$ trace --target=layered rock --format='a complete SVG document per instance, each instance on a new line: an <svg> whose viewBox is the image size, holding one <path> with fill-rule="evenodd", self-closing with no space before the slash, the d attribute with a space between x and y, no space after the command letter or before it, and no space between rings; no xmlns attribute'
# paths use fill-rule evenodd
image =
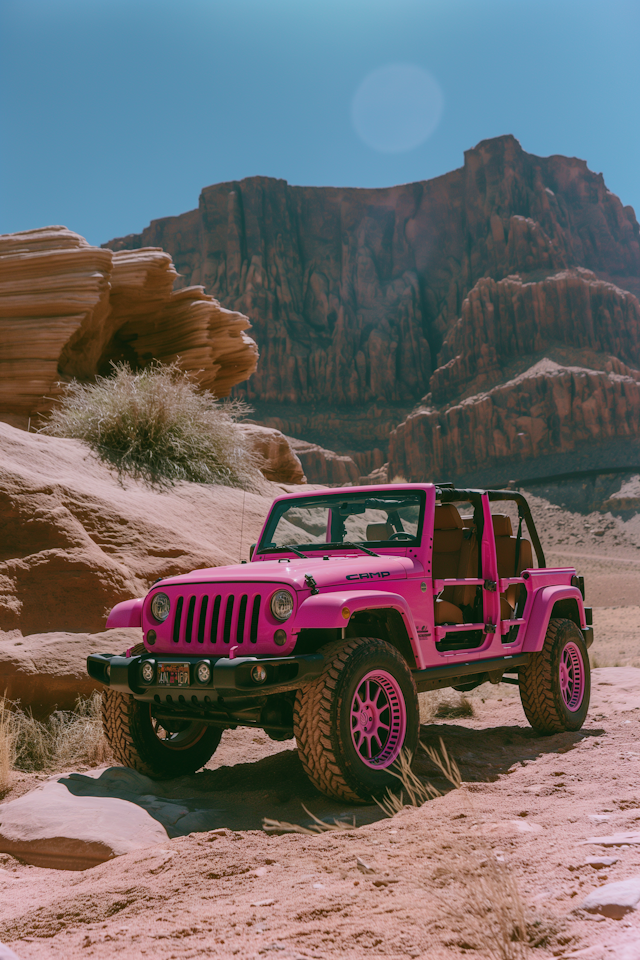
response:
<svg viewBox="0 0 640 960"><path fill-rule="evenodd" d="M136 367L155 359L168 363L178 357L183 368L192 372L203 386L220 396L226 396L234 385L250 376L257 363L257 347L245 331L250 325L247 316L225 309L199 286L173 291L177 274L170 255L158 249L145 249L126 254L90 246L82 237L60 226L0 236L0 418L24 427L30 418L50 408L57 381L73 378L90 379L100 372L109 372L109 359L127 359Z"/></svg>
<svg viewBox="0 0 640 960"><path fill-rule="evenodd" d="M389 475L400 474L410 480L429 479L464 482L465 478L476 478L487 484L502 485L508 480L575 472L596 465L605 467L616 458L637 465L640 434L640 374L620 365L608 364L609 370L596 370L565 366L546 358L510 381L443 409L418 407L391 435ZM605 459L598 465L599 452Z"/></svg>
<svg viewBox="0 0 640 960"><path fill-rule="evenodd" d="M261 356L258 372L237 391L254 405L260 422L352 457L379 448L385 458L389 432L430 390L439 405L508 379L505 362L532 352L531 366L550 341L587 344L636 365L638 306L629 294L640 294L639 227L633 211L607 190L601 175L591 172L584 161L558 156L542 158L526 154L512 136L485 141L465 153L464 167L434 180L381 189L291 187L283 181L260 177L211 186L202 191L198 210L154 222L142 233L108 243L115 251L159 244L170 251L186 283L200 283L231 307L251 315Z"/></svg>

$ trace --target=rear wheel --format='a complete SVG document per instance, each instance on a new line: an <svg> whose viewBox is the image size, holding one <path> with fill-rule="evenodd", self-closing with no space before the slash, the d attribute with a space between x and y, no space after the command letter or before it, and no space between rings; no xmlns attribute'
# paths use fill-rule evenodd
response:
<svg viewBox="0 0 640 960"><path fill-rule="evenodd" d="M533 728L544 735L565 731L575 731L581 728L586 718L590 699L590 667L588 655L582 632L574 622L566 619L554 618L550 620L543 648L539 654L532 656L528 664L520 669L519 675L521 700L527 719Z"/></svg>
<svg viewBox="0 0 640 960"><path fill-rule="evenodd" d="M387 642L376 638L355 638L324 647L326 665L319 678L297 693L294 711L294 730L302 763L312 782L326 795L352 801L365 800L398 782L389 772L404 748L412 755L418 745L419 715L417 693L410 669L401 654Z"/></svg>

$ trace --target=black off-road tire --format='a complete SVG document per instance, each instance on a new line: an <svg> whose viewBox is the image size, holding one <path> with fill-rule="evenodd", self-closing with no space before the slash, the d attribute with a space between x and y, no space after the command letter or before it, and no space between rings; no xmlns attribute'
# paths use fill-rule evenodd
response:
<svg viewBox="0 0 640 960"><path fill-rule="evenodd" d="M354 638L336 642L321 649L326 661L322 674L312 683L297 692L294 710L294 729L299 755L306 773L317 788L327 796L352 802L361 802L381 793L386 787L399 788L398 779L384 769L375 770L363 763L354 745L350 725L350 709L354 695L364 677L377 669L391 675L400 689L406 712L406 726L401 748L413 755L417 747L419 732L419 709L416 687L409 666L397 649L387 642L377 638Z"/></svg>
<svg viewBox="0 0 640 960"><path fill-rule="evenodd" d="M168 779L190 774L204 766L212 756L220 742L222 734L221 730L196 721L180 721L172 725L179 728L173 741L160 739L155 728L163 724L152 717L150 704L136 700L132 695L106 688L102 697L102 719L105 736L110 745L116 760L123 765L156 779ZM145 651L144 645L138 645L130 652L133 656Z"/></svg>
<svg viewBox="0 0 640 960"><path fill-rule="evenodd" d="M520 696L527 719L532 727L539 733L548 735L566 731L577 731L582 727L588 712L590 697L590 665L586 646L581 630L572 620L558 618L552 618L549 623L542 651L532 656L528 664L519 671ZM560 678L560 670L563 654L569 645L578 658L575 666L583 671L581 699L570 710L563 696Z"/></svg>

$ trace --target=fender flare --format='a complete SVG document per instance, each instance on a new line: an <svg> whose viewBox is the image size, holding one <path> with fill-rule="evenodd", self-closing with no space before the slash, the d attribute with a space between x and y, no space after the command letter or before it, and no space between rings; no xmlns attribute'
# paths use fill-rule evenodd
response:
<svg viewBox="0 0 640 960"><path fill-rule="evenodd" d="M106 629L133 627L142 627L142 610L144 602L144 598L125 600L117 604L113 607L107 619L106 625Z"/></svg>
<svg viewBox="0 0 640 960"><path fill-rule="evenodd" d="M522 648L523 652L538 652L542 649L553 607L557 601L565 599L575 599L578 606L581 630L586 626L583 598L579 588L568 585L554 585L541 588L535 593Z"/></svg>
<svg viewBox="0 0 640 960"><path fill-rule="evenodd" d="M395 593L370 590L366 591L344 590L330 593L313 595L304 600L298 608L293 628L296 633L303 629L331 628L336 629L346 628L354 614L367 610L392 609L399 612L403 620L417 665L421 668L423 659L412 612L405 598Z"/></svg>

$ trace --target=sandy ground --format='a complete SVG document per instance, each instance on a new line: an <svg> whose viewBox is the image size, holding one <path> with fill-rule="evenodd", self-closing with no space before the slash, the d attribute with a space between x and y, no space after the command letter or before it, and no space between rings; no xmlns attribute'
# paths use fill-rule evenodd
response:
<svg viewBox="0 0 640 960"><path fill-rule="evenodd" d="M423 743L436 745L440 736L460 765L464 786L418 808L406 808L390 820L374 807L358 808L329 803L312 788L304 776L292 742L275 743L256 731L228 732L206 770L163 786L164 795L195 803L206 797L219 810L221 828L172 839L158 847L130 854L81 873L45 870L0 855L0 939L25 960L87 957L168 960L208 957L361 958L556 957L589 960L640 959L640 910L616 921L574 912L584 896L598 886L640 874L640 843L607 848L594 839L623 831L640 832L640 528L617 520L600 536L595 535L609 520L598 515L572 548L587 521L543 505L533 504L550 563L574 562L587 579L588 597L594 605L593 688L590 715L581 732L540 738L527 725L515 687L486 685L467 695L474 715L466 718L433 717L438 704L461 705L459 694L421 695ZM322 818L357 822L357 828L315 836L289 834L270 836L260 829L262 816L308 824L302 803ZM497 946L492 918L509 909L511 883L521 899L531 944L522 954L516 944ZM444 791L449 788L425 756L416 763L416 771ZM39 778L16 775L10 798L35 785ZM616 861L601 869L586 863L595 856Z"/></svg>

